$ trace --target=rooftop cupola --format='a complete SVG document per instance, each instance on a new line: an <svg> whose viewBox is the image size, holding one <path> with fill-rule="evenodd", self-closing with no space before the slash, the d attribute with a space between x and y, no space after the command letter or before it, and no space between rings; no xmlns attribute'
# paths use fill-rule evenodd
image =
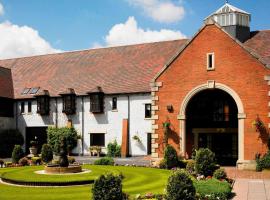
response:
<svg viewBox="0 0 270 200"><path fill-rule="evenodd" d="M231 35L235 38L236 38L240 41L243 42L250 38L250 27L251 15L245 11L242 10L231 5L230 5L227 0L225 4L215 12L208 17L207 18L207 19L211 18L215 21L221 26Z"/></svg>

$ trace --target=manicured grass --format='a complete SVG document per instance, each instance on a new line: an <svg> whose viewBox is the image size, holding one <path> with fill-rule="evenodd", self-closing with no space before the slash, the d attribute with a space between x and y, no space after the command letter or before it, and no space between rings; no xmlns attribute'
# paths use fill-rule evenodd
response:
<svg viewBox="0 0 270 200"><path fill-rule="evenodd" d="M96 179L99 175L107 172L122 173L124 177L123 182L123 191L133 196L137 194L144 194L148 192L159 194L163 194L166 183L171 171L168 170L138 167L110 166L105 166L85 165L82 167L93 171L91 173L67 176L49 175L43 175L32 173L35 171L43 169L42 166L14 168L8 168L0 169L0 176L5 176L14 180L37 181L45 182L50 181L60 182L60 181L89 180ZM74 200L78 199L83 200L89 200L91 195L91 185L82 186L60 187L25 187L11 186L3 184L0 184L0 200L7 200L13 199L20 200L58 200L63 199L68 200L70 199ZM223 183L213 179L213 180L197 182L195 179L194 184L196 188L197 192L203 192L208 194L209 188L214 191L221 190L229 186L227 183Z"/></svg>

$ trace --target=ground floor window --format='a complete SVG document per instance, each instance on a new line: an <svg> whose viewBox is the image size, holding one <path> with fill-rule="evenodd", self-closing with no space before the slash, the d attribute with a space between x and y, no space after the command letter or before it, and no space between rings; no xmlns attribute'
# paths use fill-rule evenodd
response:
<svg viewBox="0 0 270 200"><path fill-rule="evenodd" d="M105 134L103 133L91 133L90 136L90 146L105 146Z"/></svg>

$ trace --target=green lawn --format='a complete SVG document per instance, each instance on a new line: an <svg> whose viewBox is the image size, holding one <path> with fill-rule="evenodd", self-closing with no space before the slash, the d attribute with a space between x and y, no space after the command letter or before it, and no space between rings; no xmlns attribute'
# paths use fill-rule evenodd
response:
<svg viewBox="0 0 270 200"><path fill-rule="evenodd" d="M14 180L35 181L48 181L48 180L57 182L62 181L87 180L96 179L100 174L108 172L121 173L124 175L123 186L123 191L131 195L142 194L149 192L160 194L164 193L164 189L169 175L170 175L171 171L167 170L149 168L137 167L111 166L105 166L85 165L82 167L92 170L91 173L67 176L49 175L42 175L33 173L34 171L43 169L43 166L16 168L10 168L0 169L0 176L4 176ZM0 184L0 200L9 200L13 199L20 200L59 200L67 199L89 200L90 198L91 185L66 187L25 187L11 186L3 184ZM223 189L227 188L228 184L214 180L206 184L215 191L217 187ZM197 185L195 180L194 182L197 190L206 190L202 181ZM215 186L219 185L219 187Z"/></svg>

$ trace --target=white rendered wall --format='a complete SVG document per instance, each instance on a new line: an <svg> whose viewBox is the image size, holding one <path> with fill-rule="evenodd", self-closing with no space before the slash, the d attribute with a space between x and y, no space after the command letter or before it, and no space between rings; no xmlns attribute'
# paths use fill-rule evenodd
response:
<svg viewBox="0 0 270 200"><path fill-rule="evenodd" d="M105 146L116 139L117 143L121 145L122 139L122 120L128 118L128 95L122 95L108 96L106 95L104 99L104 113L100 114L94 114L90 112L90 100L89 96L79 97L76 98L76 114L67 116L66 114L62 113L62 99L57 97L57 115L56 112L56 98L51 98L50 105L50 116L41 116L36 113L37 109L37 104L36 100L32 100L32 112L27 114L28 108L27 100L25 103L25 113L21 114L20 111L20 102L17 103L17 107L18 111L17 116L17 124L19 129L25 137L25 133L26 127L37 127L52 126L58 124L58 127L63 127L67 125L68 119L72 120L73 125L80 135L84 135L83 139L84 143L84 154L89 154L90 140L90 133L105 133ZM129 95L130 107L130 151L131 155L147 155L147 133L151 131L151 120L144 118L145 110L145 103L151 103L151 98L149 94L136 94L132 95ZM112 97L117 97L117 110L112 110ZM136 134L139 136L142 142L143 143L139 144L131 138ZM82 153L80 149L75 149L75 153ZM84 107L84 112L81 111ZM102 149L106 152L105 148ZM82 122L84 119L84 125Z"/></svg>

